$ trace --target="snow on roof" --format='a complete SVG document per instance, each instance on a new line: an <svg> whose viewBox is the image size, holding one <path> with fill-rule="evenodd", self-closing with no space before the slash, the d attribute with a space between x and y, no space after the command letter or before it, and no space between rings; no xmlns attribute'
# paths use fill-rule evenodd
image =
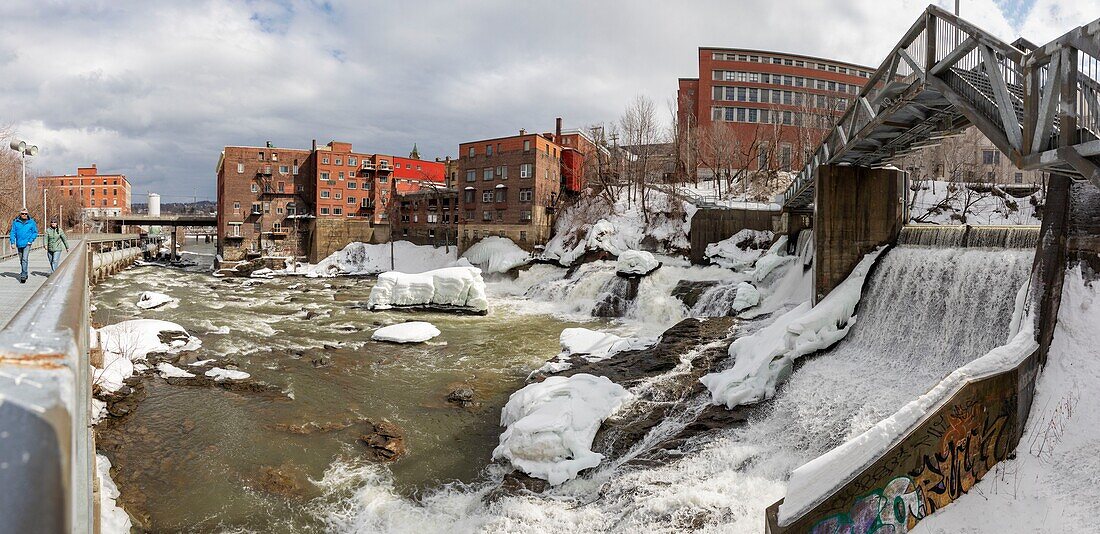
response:
<svg viewBox="0 0 1100 534"><path fill-rule="evenodd" d="M475 190L475 188L471 186L468 186L463 189L465 190Z"/></svg>

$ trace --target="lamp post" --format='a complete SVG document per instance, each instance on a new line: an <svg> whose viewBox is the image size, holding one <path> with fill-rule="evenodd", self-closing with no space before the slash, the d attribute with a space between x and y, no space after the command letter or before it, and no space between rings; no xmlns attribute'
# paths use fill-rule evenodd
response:
<svg viewBox="0 0 1100 534"><path fill-rule="evenodd" d="M20 152L22 164L22 207L25 209L27 205L26 198L26 175L25 160L27 156L36 156L38 153L38 147L35 145L28 145L26 141L17 139L13 139L9 145L11 149Z"/></svg>

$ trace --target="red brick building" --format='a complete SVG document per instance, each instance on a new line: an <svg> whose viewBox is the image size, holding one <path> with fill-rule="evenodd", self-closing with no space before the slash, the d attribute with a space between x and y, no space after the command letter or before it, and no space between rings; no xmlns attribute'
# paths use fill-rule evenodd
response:
<svg viewBox="0 0 1100 534"><path fill-rule="evenodd" d="M398 199L398 219L394 224L394 238L409 241L421 245L444 246L457 246L459 213L458 192L452 188L440 187L424 187L417 191L399 194Z"/></svg>
<svg viewBox="0 0 1100 534"><path fill-rule="evenodd" d="M273 147L225 147L218 164L218 251L226 261L234 261L263 255L278 256L309 256L312 261L355 240L367 241L374 237L374 226L383 224L388 239L391 196L418 191L423 187L442 187L445 177L445 163L386 155L356 152L351 143L333 141L321 146L314 145L309 149L285 149Z"/></svg>
<svg viewBox="0 0 1100 534"><path fill-rule="evenodd" d="M549 239L555 210L562 190L561 166L562 146L554 140L555 134L531 134L521 129L519 135L480 140L460 144L458 162L459 237L460 249L464 249L488 234L508 237L522 247L529 248L543 244Z"/></svg>
<svg viewBox="0 0 1100 534"><path fill-rule="evenodd" d="M60 194L67 197L78 198L83 211L90 216L118 215L131 213L131 186L124 174L100 174L94 162L90 167L79 167L76 175L42 176L38 178L39 188L44 187L53 194Z"/></svg>
<svg viewBox="0 0 1100 534"><path fill-rule="evenodd" d="M736 145L745 148L758 138L764 146L756 153L757 161L747 163L756 167L783 170L800 167L806 155L815 148L824 134L858 94L875 69L849 63L795 54L731 48L699 48L698 53L699 78L680 78L677 96L678 120L682 132L696 131L705 136L718 124L733 131Z"/></svg>

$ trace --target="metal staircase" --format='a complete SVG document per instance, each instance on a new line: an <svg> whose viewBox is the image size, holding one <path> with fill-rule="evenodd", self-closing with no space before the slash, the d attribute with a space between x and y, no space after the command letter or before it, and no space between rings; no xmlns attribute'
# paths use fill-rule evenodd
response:
<svg viewBox="0 0 1100 534"><path fill-rule="evenodd" d="M922 148L974 125L1022 170L1042 169L1100 183L1100 81L1100 20L1078 28L1039 48L1020 40L1010 45L939 7L929 6L894 48L783 195L783 205L789 209L804 209L813 203L816 169L822 165L887 166Z"/></svg>

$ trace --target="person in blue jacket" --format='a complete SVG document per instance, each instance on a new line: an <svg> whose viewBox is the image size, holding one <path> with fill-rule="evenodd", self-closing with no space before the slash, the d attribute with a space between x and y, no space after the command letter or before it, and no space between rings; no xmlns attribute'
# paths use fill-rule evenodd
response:
<svg viewBox="0 0 1100 534"><path fill-rule="evenodd" d="M13 221L11 230L9 236L9 242L12 249L18 251L20 259L21 271L19 279L21 283L25 283L28 277L28 271L29 255L32 243L38 238L38 231L36 223L29 215L28 211L24 208L20 212L17 218Z"/></svg>

